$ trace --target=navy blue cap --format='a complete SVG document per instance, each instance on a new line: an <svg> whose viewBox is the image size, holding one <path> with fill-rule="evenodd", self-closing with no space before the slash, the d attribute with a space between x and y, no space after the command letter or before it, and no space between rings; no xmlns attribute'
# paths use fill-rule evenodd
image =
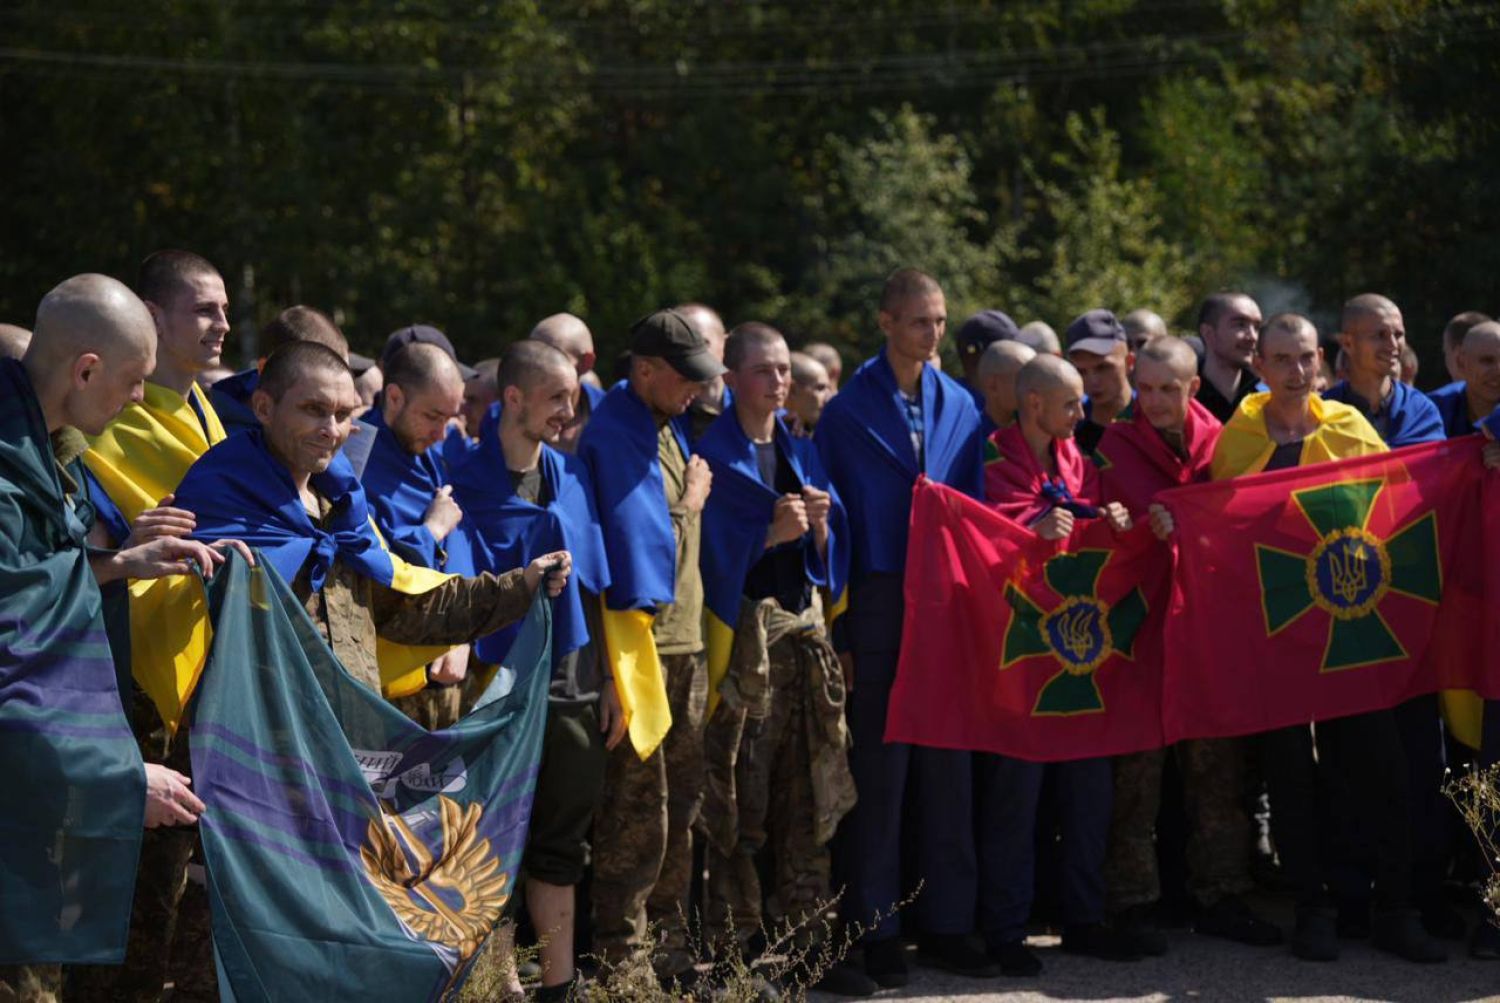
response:
<svg viewBox="0 0 1500 1003"><path fill-rule="evenodd" d="M968 318L960 327L956 336L960 352L967 356L977 356L991 343L1002 340L1019 340L1019 328L1010 316L1000 310L990 309L980 312Z"/></svg>
<svg viewBox="0 0 1500 1003"><path fill-rule="evenodd" d="M1116 344L1127 344L1127 338L1124 328L1110 310L1097 309L1090 311L1075 319L1066 329L1065 338L1068 353L1084 351L1099 355L1109 355L1114 349Z"/></svg>
<svg viewBox="0 0 1500 1003"><path fill-rule="evenodd" d="M431 325L406 325L389 336L382 352L381 361L382 370L386 369L397 352L405 346L416 343L431 344L441 349L453 359L459 369L462 379L466 382L478 375L476 370L460 361L451 342L443 332Z"/></svg>

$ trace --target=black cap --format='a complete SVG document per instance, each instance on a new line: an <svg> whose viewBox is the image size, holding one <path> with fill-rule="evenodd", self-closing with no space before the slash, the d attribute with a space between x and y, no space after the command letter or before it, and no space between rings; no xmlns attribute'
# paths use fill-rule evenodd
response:
<svg viewBox="0 0 1500 1003"><path fill-rule="evenodd" d="M466 382L478 376L478 371L458 360L454 347L445 334L436 328L428 325L409 325L394 332L389 336L381 355L381 366L383 370L387 368L397 352L405 346L416 343L431 344L441 349L452 358L457 365L462 379Z"/></svg>
<svg viewBox="0 0 1500 1003"><path fill-rule="evenodd" d="M966 356L978 356L991 343L1003 340L1018 340L1019 329L1014 320L1002 311L992 309L982 311L970 317L962 324L957 333L957 340L960 352Z"/></svg>
<svg viewBox="0 0 1500 1003"><path fill-rule="evenodd" d="M680 374L690 380L704 383L721 375L727 370L710 350L706 341L677 310L659 310L637 321L630 330L630 353L634 356L652 357L664 359Z"/></svg>
<svg viewBox="0 0 1500 1003"><path fill-rule="evenodd" d="M1068 354L1074 351L1084 351L1099 355L1109 355L1117 344L1127 344L1126 331L1110 310L1098 309L1088 312L1077 318L1066 329L1065 337Z"/></svg>

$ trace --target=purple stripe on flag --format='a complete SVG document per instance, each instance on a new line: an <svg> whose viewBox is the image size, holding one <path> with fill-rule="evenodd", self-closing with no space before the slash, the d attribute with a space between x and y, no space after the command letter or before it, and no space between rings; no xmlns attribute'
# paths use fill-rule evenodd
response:
<svg viewBox="0 0 1500 1003"><path fill-rule="evenodd" d="M214 737L251 757L273 766L294 767L317 784L319 788L337 792L359 801L371 800L375 797L367 785L357 786L319 773L302 757L275 753L260 746L219 724L196 721L191 724L191 735L201 734Z"/></svg>
<svg viewBox="0 0 1500 1003"><path fill-rule="evenodd" d="M44 720L23 720L0 718L0 731L56 735L82 738L115 739L135 742L134 736L128 728L116 727L102 724L97 726L77 725Z"/></svg>
<svg viewBox="0 0 1500 1003"><path fill-rule="evenodd" d="M34 661L21 673L10 675L0 672L0 691L6 704L21 703L40 708L87 714L124 715L113 663L108 659L66 659L76 667L57 669ZM71 684L87 681L96 684L84 687ZM97 662L90 667L76 663Z"/></svg>
<svg viewBox="0 0 1500 1003"><path fill-rule="evenodd" d="M254 831L235 824L232 819L227 819L222 816L215 817L205 814L200 819L200 826L217 833L227 840L261 847L322 870L344 873L359 873L350 859L339 860L313 856L265 837Z"/></svg>
<svg viewBox="0 0 1500 1003"><path fill-rule="evenodd" d="M223 805L237 814L297 838L325 843L331 849L357 847L364 843L370 817L336 807L326 799L324 792L299 783L296 778L268 776L256 768L246 766L225 755L215 755L211 750L197 771L200 797L213 808Z"/></svg>

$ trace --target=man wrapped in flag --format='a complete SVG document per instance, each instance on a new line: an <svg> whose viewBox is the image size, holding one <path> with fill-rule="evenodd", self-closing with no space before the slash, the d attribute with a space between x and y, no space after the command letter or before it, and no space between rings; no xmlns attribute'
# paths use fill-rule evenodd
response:
<svg viewBox="0 0 1500 1003"><path fill-rule="evenodd" d="M1113 961L1138 960L1140 947L1106 926L1103 870L1112 801L1112 762L1104 757L1045 764L997 755L981 756L979 795L986 824L982 825L981 855L992 862L993 883L980 896L982 930L1008 973L1037 974L1042 963L1024 944L1034 885L1035 829L1044 770L1054 771L1062 839L1064 950ZM1120 503L1101 504L1098 473L1073 440L1073 430L1083 418L1083 384L1077 370L1065 360L1044 354L1027 363L1017 375L1018 422L992 435L996 457L985 464L985 500L991 507L1044 540L1066 540L1084 520L1104 518L1117 533L1131 529L1130 515Z"/></svg>
<svg viewBox="0 0 1500 1003"><path fill-rule="evenodd" d="M1272 831L1278 853L1297 900L1296 924L1291 940L1293 954L1308 961L1334 960L1339 952L1335 912L1330 898L1322 852L1322 809L1326 794L1387 807L1375 816L1372 941L1376 947L1414 961L1433 962L1446 958L1443 948L1424 931L1412 902L1412 848L1409 818L1410 781L1394 714L1387 710L1316 722L1318 758L1314 758L1314 733L1305 724L1285 727L1257 736L1258 751L1271 802ZM1265 324L1255 351L1256 369L1269 390L1246 397L1222 432L1210 468L1214 480L1388 451L1377 432L1354 407L1320 399L1312 390L1319 362L1316 328L1300 315L1280 314ZM1355 506L1359 489L1346 500L1336 485L1298 503L1302 511L1337 513ZM1366 642L1343 629L1344 647L1329 652L1343 664L1355 658L1352 647ZM1335 528L1327 546L1353 549L1360 542ZM1286 559L1286 574L1302 574L1303 561ZM1171 532L1173 521L1168 513L1161 527ZM1352 810L1348 803L1337 801L1335 810ZM1280 627L1291 621L1276 613Z"/></svg>
<svg viewBox="0 0 1500 1003"><path fill-rule="evenodd" d="M1327 389L1322 398L1355 406L1391 449L1444 439L1443 422L1434 403L1400 379L1401 351L1408 344L1401 310L1387 297L1367 293L1352 298L1343 306L1339 337L1349 377ZM1447 902L1443 889L1451 839L1447 801L1442 789L1447 756L1440 723L1439 695L1431 692L1404 702L1393 711L1403 744L1409 773L1409 811L1414 857L1414 898L1429 932L1450 939L1461 939L1467 929L1462 918ZM1371 875L1365 863L1374 856L1366 835L1378 828L1365 815L1377 806L1360 803L1356 812L1340 813L1332 821L1335 839L1330 879L1342 910L1362 913L1367 910ZM1330 753L1363 754L1360 749L1330 749Z"/></svg>
<svg viewBox="0 0 1500 1003"><path fill-rule="evenodd" d="M682 907L692 883L691 829L701 807L703 791L702 727L708 693L702 627L702 580L698 565L702 510L712 479L705 461L692 455L680 418L703 387L724 371L700 333L675 311L663 310L640 320L631 329L631 375L601 400L584 433L578 450L592 477L611 577L602 614L605 643L628 724L631 748L615 750L608 764L605 799L595 821L596 858L593 891L595 945L608 960L620 959L647 945L648 919L659 926L665 949L654 961L660 978L690 980L694 962Z"/></svg>
<svg viewBox="0 0 1500 1003"><path fill-rule="evenodd" d="M90 491L100 515L99 534L116 544L133 534L140 540L160 535L185 536L193 527L193 514L174 501L175 490L190 466L213 445L224 440L227 433L208 397L195 381L199 373L219 363L229 328L227 295L222 277L212 263L187 250L162 250L148 256L140 266L136 289L151 312L157 335L157 366L145 384L143 399L127 407L91 444L84 459L91 482ZM201 885L183 883L197 839L191 830L169 830L149 835L144 842L130 953L122 970L83 973L77 980L81 995L107 997L152 992L172 980L184 998L194 992L213 993L213 975L208 963L209 913ZM186 748L169 737L176 718L163 719L149 700L138 698L153 667L200 665L208 630L199 584L189 577L131 582L127 588L129 673L138 683L128 691L132 724L145 755L185 773L191 771ZM189 643L176 645L160 625L177 608L195 607ZM169 934L178 945L197 944L175 950L164 940ZM199 961L166 964L171 955Z"/></svg>
<svg viewBox="0 0 1500 1003"><path fill-rule="evenodd" d="M223 558L200 543L165 537L91 556L85 540L95 515L84 488L84 434L98 435L125 405L142 397L142 382L154 366L156 339L150 313L130 289L102 275L80 275L57 286L40 303L32 340L22 360L0 360L0 577L5 581L6 617L0 625L0 755L9 775L0 800L0 997L49 1000L60 993L60 964L117 965L125 958L142 827L192 823L203 808L183 775L158 763L144 766L126 719L104 624L100 583L189 573L193 561L208 575Z"/></svg>
<svg viewBox="0 0 1500 1003"><path fill-rule="evenodd" d="M448 432L448 422L462 410L464 383L455 362L438 346L416 342L397 351L390 360L381 401L368 414L367 422L374 434L368 461L360 477L376 525L392 550L411 564L443 573L471 574L474 569L464 555L455 556L445 544L464 516L453 497L447 465L441 446ZM443 728L459 719L461 688L469 661L469 646L459 646L439 656L427 668L428 687L399 699L398 707L428 729Z"/></svg>
<svg viewBox="0 0 1500 1003"><path fill-rule="evenodd" d="M1152 337L1135 352L1136 401L1128 420L1117 420L1106 429L1096 450L1103 501L1121 503L1136 522L1146 522L1159 507L1154 499L1163 490L1208 479L1210 461L1221 430L1220 422L1195 398L1200 386L1195 352L1178 337ZM1256 916L1241 897L1252 888L1249 870L1249 821L1242 798L1244 745L1234 738L1183 741L1171 749L1181 773L1188 819L1188 886L1197 910L1195 929L1200 933L1260 945L1280 943L1280 930ZM1116 758L1114 766L1114 810L1105 869L1109 906L1115 927L1149 954L1163 954L1167 943L1151 916L1161 893L1154 835L1160 803L1166 750L1152 750Z"/></svg>
<svg viewBox="0 0 1500 1003"><path fill-rule="evenodd" d="M496 378L501 394L497 426L487 426L478 445L452 474L454 497L464 511L464 521L450 538L449 559L467 560L476 570L501 571L557 549L571 553L575 572L553 606L552 662L541 762L524 864L526 905L540 939L541 1000L564 999L573 991L575 888L583 879L589 860L589 833L602 791L607 754L625 738L625 720L604 650L599 604L610 577L590 479L582 461L553 448L572 422L579 379L569 357L538 339L511 344L500 361ZM489 666L506 662L520 628L516 626L480 639L473 648L478 661Z"/></svg>
<svg viewBox="0 0 1500 1003"><path fill-rule="evenodd" d="M755 857L769 841L776 864L775 929L795 928L804 947L823 934L815 913L830 897L829 839L856 797L848 767L842 670L825 633L820 588L836 603L842 598L848 566L846 517L810 440L793 437L779 418L791 381L790 353L781 334L766 324L751 322L737 326L728 336L724 357L733 404L700 438L697 451L709 463L716 484L704 512L702 565L708 621L709 717L705 739L711 783L703 817L709 838L706 897L710 943L741 952L763 927L762 891ZM875 991L866 974L842 965L819 983L824 989Z"/></svg>
<svg viewBox="0 0 1500 1003"><path fill-rule="evenodd" d="M846 920L865 929L862 945L866 972L882 987L905 985L908 972L893 906L901 899L901 843L908 783L916 800L918 870L925 887L915 907L925 956L947 969L972 975L992 975L998 969L984 951L972 942L976 884L968 751L913 747L883 740L901 645L904 602L903 585L913 485L923 475L977 498L981 490L979 415L967 388L928 365L946 330L946 299L936 279L909 267L891 274L882 290L878 319L885 341L881 352L864 363L823 411L814 440L834 488L846 507L850 528L849 611L833 623L835 645L853 683L848 698L848 717L854 743L849 757L859 799L841 827L840 846L846 886L841 908Z"/></svg>

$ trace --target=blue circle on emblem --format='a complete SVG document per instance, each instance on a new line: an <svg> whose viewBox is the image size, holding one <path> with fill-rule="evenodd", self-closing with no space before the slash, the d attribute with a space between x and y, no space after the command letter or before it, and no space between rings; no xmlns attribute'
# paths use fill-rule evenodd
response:
<svg viewBox="0 0 1500 1003"><path fill-rule="evenodd" d="M1072 596L1045 618L1044 629L1049 646L1070 672L1085 673L1095 670L1108 653L1110 642L1106 617L1107 611L1103 604L1090 597Z"/></svg>
<svg viewBox="0 0 1500 1003"><path fill-rule="evenodd" d="M1359 530L1347 529L1332 534L1324 540L1313 556L1311 567L1315 596L1326 609L1348 615L1362 614L1371 608L1388 586L1389 561L1379 540Z"/></svg>

